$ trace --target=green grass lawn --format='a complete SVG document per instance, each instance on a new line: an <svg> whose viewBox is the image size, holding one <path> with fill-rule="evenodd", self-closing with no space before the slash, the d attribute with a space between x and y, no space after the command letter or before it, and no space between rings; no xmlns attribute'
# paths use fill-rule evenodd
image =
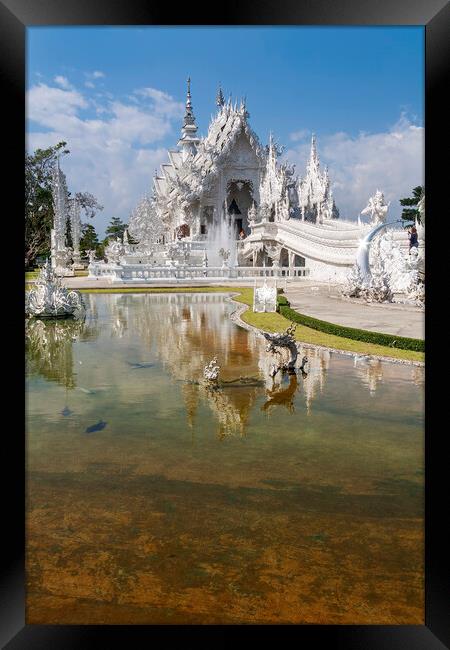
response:
<svg viewBox="0 0 450 650"><path fill-rule="evenodd" d="M340 350L354 352L359 354L383 356L398 359L423 362L425 358L425 353L400 349L354 340L325 333L297 324L295 335L296 341L333 348ZM142 287L124 288L116 287L97 289L80 289L81 293L175 293L216 292L239 293L233 300L247 305L251 308L253 304L253 287L248 287L212 286L182 287ZM241 319L248 324L265 331L270 332L283 331L290 325L290 321L278 313L254 313L250 308L241 315Z"/></svg>
<svg viewBox="0 0 450 650"><path fill-rule="evenodd" d="M36 269L32 271L26 271L25 274L25 282L29 282L37 279L40 270ZM86 270L76 270L75 272L75 276L78 277L87 277L88 275L88 271Z"/></svg>
<svg viewBox="0 0 450 650"><path fill-rule="evenodd" d="M403 350L354 340L325 333L297 324L294 337L300 342L309 343L362 354L384 356L392 358L415 361L425 361L425 354L421 352ZM253 313L250 309L241 314L241 319L245 322L260 329L270 332L284 331L291 322L279 313ZM233 299L251 307L253 302L253 288L239 288L240 295Z"/></svg>

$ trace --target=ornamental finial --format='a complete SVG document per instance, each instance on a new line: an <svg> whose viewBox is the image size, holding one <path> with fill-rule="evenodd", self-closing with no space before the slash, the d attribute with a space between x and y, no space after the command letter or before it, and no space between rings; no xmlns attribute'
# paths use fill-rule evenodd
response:
<svg viewBox="0 0 450 650"><path fill-rule="evenodd" d="M192 106L190 88L191 80L190 75L187 80L187 91L185 108L184 125L182 126L191 125L195 125L195 119Z"/></svg>
<svg viewBox="0 0 450 650"><path fill-rule="evenodd" d="M216 105L219 107L223 107L225 103L224 96L221 88L221 84L219 82L219 86L216 98Z"/></svg>

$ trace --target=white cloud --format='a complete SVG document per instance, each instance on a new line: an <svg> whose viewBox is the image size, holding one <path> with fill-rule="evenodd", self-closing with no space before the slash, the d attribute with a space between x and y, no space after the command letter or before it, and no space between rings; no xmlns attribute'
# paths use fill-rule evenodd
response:
<svg viewBox="0 0 450 650"><path fill-rule="evenodd" d="M413 124L403 113L399 120L388 131L377 133L361 133L355 138L342 131L316 140L322 166L328 164L336 203L343 218L355 219L367 203L367 199L378 189L384 192L385 199L392 202L389 214L391 218L397 217L401 214L400 198L410 195L412 188L424 183L424 128ZM298 145L286 151L283 157L296 164L296 172L303 176L310 148L309 137L307 142Z"/></svg>
<svg viewBox="0 0 450 650"><path fill-rule="evenodd" d="M109 94L97 95L95 99L87 99L79 90L70 90L39 84L29 90L27 96L27 117L34 123L32 132L27 134L27 146L29 150L47 147L65 140L71 153L63 159L62 164L68 180L69 189L73 192L80 191L91 191L105 208L95 217L94 224L101 236L113 215L127 220L131 211L143 193L151 191L153 173L167 157L166 148L157 143L173 131L173 120L179 116L179 105L169 94L154 89L150 102L142 101L138 105L110 98Z"/></svg>
<svg viewBox="0 0 450 650"><path fill-rule="evenodd" d="M45 126L52 126L51 116L56 115L75 115L79 109L86 108L88 104L82 95L75 90L66 90L59 88L49 86L43 83L40 83L29 90L27 94L27 116L28 118Z"/></svg>
<svg viewBox="0 0 450 650"><path fill-rule="evenodd" d="M135 90L135 94L140 97L150 100L149 105L152 107L156 114L162 114L176 118L182 116L184 111L184 103L175 101L172 96L160 90L149 87Z"/></svg>
<svg viewBox="0 0 450 650"><path fill-rule="evenodd" d="M72 88L72 87L67 78L63 76L59 75L58 75L54 77L54 82L62 88L67 90Z"/></svg>
<svg viewBox="0 0 450 650"><path fill-rule="evenodd" d="M97 79L105 78L106 74L101 71L97 70L96 71L88 72L84 72L84 76L85 76L87 80L85 81L84 86L91 89L95 88L94 80L99 80Z"/></svg>
<svg viewBox="0 0 450 650"><path fill-rule="evenodd" d="M310 132L306 129L301 129L301 130L294 132L290 134L290 140L295 142L303 140L308 137L310 136Z"/></svg>

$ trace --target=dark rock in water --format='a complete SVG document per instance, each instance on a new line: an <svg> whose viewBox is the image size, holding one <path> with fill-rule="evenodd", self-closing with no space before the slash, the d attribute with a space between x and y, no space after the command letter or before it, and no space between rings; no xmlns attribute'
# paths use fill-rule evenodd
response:
<svg viewBox="0 0 450 650"><path fill-rule="evenodd" d="M66 406L61 412L62 415L65 416L70 416L73 412Z"/></svg>
<svg viewBox="0 0 450 650"><path fill-rule="evenodd" d="M154 366L155 365L153 362L149 362L135 363L128 362L129 365L134 369L149 368Z"/></svg>
<svg viewBox="0 0 450 650"><path fill-rule="evenodd" d="M103 429L104 429L107 424L107 422L100 420L99 422L86 428L85 432L87 433L91 433L99 431Z"/></svg>

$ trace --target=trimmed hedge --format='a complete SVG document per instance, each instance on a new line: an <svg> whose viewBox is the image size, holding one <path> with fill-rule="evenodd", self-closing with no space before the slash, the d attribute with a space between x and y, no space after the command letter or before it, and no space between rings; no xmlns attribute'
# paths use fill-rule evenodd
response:
<svg viewBox="0 0 450 650"><path fill-rule="evenodd" d="M284 296L278 296L278 310L285 318L313 329L326 333L355 340L401 349L421 352L425 352L425 341L420 339L416 339L369 331L335 324L298 313L291 308L289 302Z"/></svg>
<svg viewBox="0 0 450 650"><path fill-rule="evenodd" d="M291 307L290 306L290 304L286 297L283 295L278 295L277 298L277 311L280 311L280 307L283 306Z"/></svg>

